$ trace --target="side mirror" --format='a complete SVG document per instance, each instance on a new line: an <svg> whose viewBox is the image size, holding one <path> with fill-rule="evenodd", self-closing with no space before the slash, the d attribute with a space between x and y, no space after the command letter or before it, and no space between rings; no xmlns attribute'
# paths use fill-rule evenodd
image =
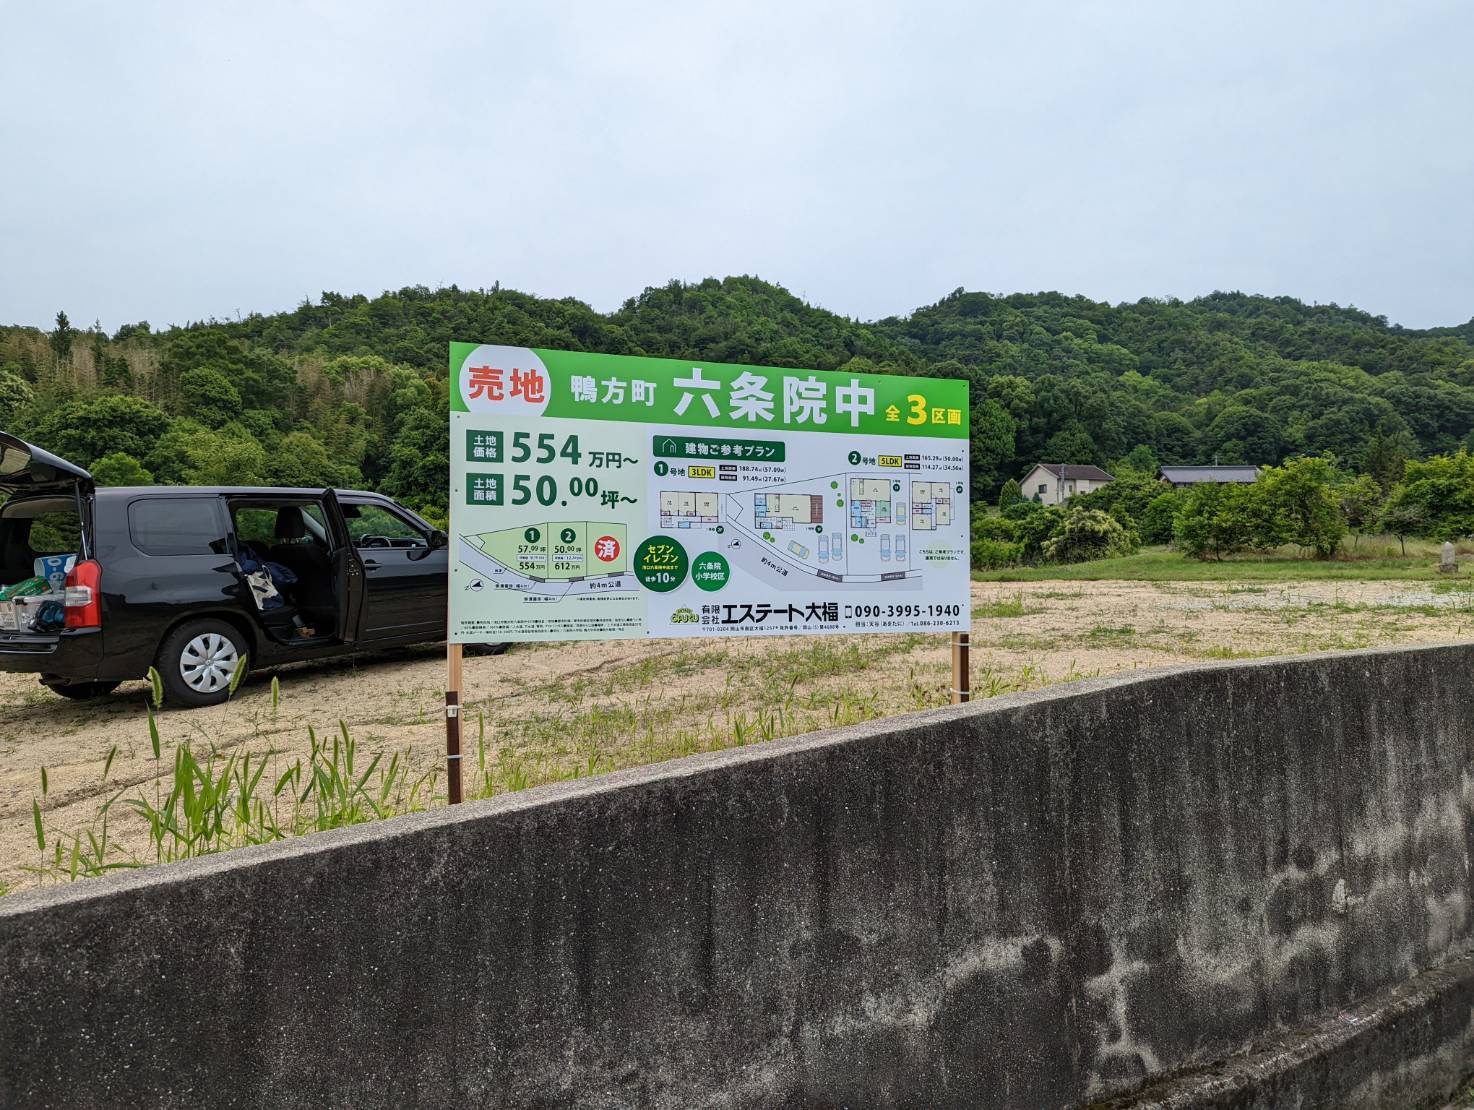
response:
<svg viewBox="0 0 1474 1110"><path fill-rule="evenodd" d="M448 546L448 537L445 531L435 529L430 532L428 539L428 544L431 550L443 548Z"/></svg>

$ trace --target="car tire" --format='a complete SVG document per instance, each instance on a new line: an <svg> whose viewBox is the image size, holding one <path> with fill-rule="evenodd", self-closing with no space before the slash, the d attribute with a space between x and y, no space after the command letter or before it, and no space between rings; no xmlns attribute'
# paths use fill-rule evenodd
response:
<svg viewBox="0 0 1474 1110"><path fill-rule="evenodd" d="M48 689L62 697L72 700L88 700L105 696L113 691L120 683L116 681L94 681L66 684L43 683Z"/></svg>
<svg viewBox="0 0 1474 1110"><path fill-rule="evenodd" d="M237 628L221 620L201 619L186 622L171 632L162 643L155 664L164 688L165 703L188 707L199 707L220 704L229 698L232 678L237 668L248 666L246 639Z"/></svg>
<svg viewBox="0 0 1474 1110"><path fill-rule="evenodd" d="M512 645L510 642L483 642L485 643L466 644L465 648L468 653L475 655L494 656L502 654L509 650Z"/></svg>

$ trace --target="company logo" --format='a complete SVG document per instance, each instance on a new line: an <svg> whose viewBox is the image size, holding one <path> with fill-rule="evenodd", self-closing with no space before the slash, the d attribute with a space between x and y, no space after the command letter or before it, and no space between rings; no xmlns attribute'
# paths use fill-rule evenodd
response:
<svg viewBox="0 0 1474 1110"><path fill-rule="evenodd" d="M699 617L690 607L683 607L671 613L670 622L675 624L699 623Z"/></svg>
<svg viewBox="0 0 1474 1110"><path fill-rule="evenodd" d="M617 539L613 536L605 535L596 540L594 546L594 554L599 560L607 563L615 561L619 556L621 548Z"/></svg>

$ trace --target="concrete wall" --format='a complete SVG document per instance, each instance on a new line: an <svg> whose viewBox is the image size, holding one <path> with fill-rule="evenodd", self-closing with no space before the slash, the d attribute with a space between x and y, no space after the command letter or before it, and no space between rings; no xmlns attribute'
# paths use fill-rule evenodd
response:
<svg viewBox="0 0 1474 1110"><path fill-rule="evenodd" d="M212 1105L306 1107L1056 1107L1138 1087L1143 1077L1205 1062L1346 1006L1445 962L1469 948L1474 648L1457 646L1162 671L1005 698L645 769L181 865L0 899L0 1106ZM1457 1010L1438 1039L1440 1046L1468 1036L1467 1010ZM1447 1067L1428 1069L1434 1086L1453 1083Z"/></svg>

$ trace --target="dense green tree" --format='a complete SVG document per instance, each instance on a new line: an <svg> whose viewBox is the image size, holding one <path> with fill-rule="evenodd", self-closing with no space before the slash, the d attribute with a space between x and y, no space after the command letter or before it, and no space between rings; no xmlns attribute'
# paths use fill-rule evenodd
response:
<svg viewBox="0 0 1474 1110"><path fill-rule="evenodd" d="M151 336L151 329L148 321L142 321L132 324L126 324L119 327L113 338L115 342L120 343L130 339L139 338L147 338Z"/></svg>
<svg viewBox="0 0 1474 1110"><path fill-rule="evenodd" d="M125 486L141 486L155 484L155 478L139 461L129 454L120 451L108 454L93 464L90 472L97 485L114 487Z"/></svg>
<svg viewBox="0 0 1474 1110"><path fill-rule="evenodd" d="M1258 482L1247 487L1263 503L1265 520L1273 522L1273 529L1260 534L1265 537L1254 546L1271 546L1273 542L1290 543L1313 550L1317 558L1328 559L1335 554L1346 531L1346 524L1335 489L1336 473L1332 460L1321 457L1301 457L1264 470Z"/></svg>
<svg viewBox="0 0 1474 1110"><path fill-rule="evenodd" d="M1383 531L1396 537L1399 541L1402 554L1406 556L1406 540L1408 536L1419 536L1426 533L1430 524L1428 510L1420 496L1409 491L1408 487L1400 484L1391 489L1381 507L1378 525Z"/></svg>
<svg viewBox="0 0 1474 1110"><path fill-rule="evenodd" d="M1030 417L1035 401L1034 392L1027 379L1016 375L1002 374L988 379L986 387L986 396L1003 407L1017 423L1026 422Z"/></svg>
<svg viewBox="0 0 1474 1110"><path fill-rule="evenodd" d="M160 371L165 381L171 383L184 413L188 415L191 401L184 378L187 373L202 368L208 368L218 373L235 389L245 407L269 410L287 418L292 410L295 373L290 363L265 350L242 343L219 329L199 329L180 332L165 342L160 359Z"/></svg>
<svg viewBox="0 0 1474 1110"><path fill-rule="evenodd" d="M1163 464L1181 464L1195 462L1199 455L1198 448L1199 435L1197 430L1187 418L1178 412L1169 411L1154 413L1152 423L1151 444Z"/></svg>
<svg viewBox="0 0 1474 1110"><path fill-rule="evenodd" d="M971 519L971 565L974 570L996 569L1017 564L1023 560L1023 545L1016 540L1016 524L1014 520L999 516L978 512Z"/></svg>
<svg viewBox="0 0 1474 1110"><path fill-rule="evenodd" d="M1080 464L1092 464L1098 461L1099 451L1094 440L1086 429L1077 422L1050 437L1044 448L1045 461L1053 463Z"/></svg>
<svg viewBox="0 0 1474 1110"><path fill-rule="evenodd" d="M0 364L0 430L18 430L16 424L18 416L30 406L33 400L34 394L31 386L19 372L19 365L12 363Z"/></svg>
<svg viewBox="0 0 1474 1110"><path fill-rule="evenodd" d="M1232 405L1219 413L1207 430L1206 437L1210 450L1218 453L1224 462L1250 462L1261 465L1278 459L1282 432L1273 417L1243 405Z"/></svg>
<svg viewBox="0 0 1474 1110"><path fill-rule="evenodd" d="M1188 490L1182 497L1174 524L1174 544L1190 556L1203 559L1220 559L1225 555L1249 548L1268 548L1280 542L1275 522L1266 517L1264 502L1254 486L1234 483L1203 483Z"/></svg>
<svg viewBox="0 0 1474 1110"><path fill-rule="evenodd" d="M1100 488L1072 498L1070 505L1106 512L1128 530L1139 531L1148 506L1163 492L1163 485L1153 474L1128 468L1118 470L1114 481Z"/></svg>
<svg viewBox="0 0 1474 1110"><path fill-rule="evenodd" d="M323 444L308 432L298 430L283 437L267 461L265 471L268 483L286 487L331 488L353 488L361 484L361 476L355 468L341 464L332 458Z"/></svg>
<svg viewBox="0 0 1474 1110"><path fill-rule="evenodd" d="M971 482L974 492L990 492L999 486L1015 454L1015 421L1001 406L990 400L985 399L972 406L970 426L970 450Z"/></svg>
<svg viewBox="0 0 1474 1110"><path fill-rule="evenodd" d="M1427 460L1409 460L1406 464L1404 481L1391 492L1382 518L1389 530L1398 535L1425 535L1437 540L1456 540L1474 535L1474 456L1463 449L1454 454L1435 456Z"/></svg>
<svg viewBox="0 0 1474 1110"><path fill-rule="evenodd" d="M1384 500L1383 489L1371 475L1364 475L1347 478L1336 485L1335 491L1341 513L1347 528L1354 536L1353 546L1359 545L1360 536L1364 531L1375 526L1380 519Z"/></svg>
<svg viewBox="0 0 1474 1110"><path fill-rule="evenodd" d="M55 356L58 361L69 359L76 333L64 311L58 311L55 318L54 328L51 333L49 342Z"/></svg>
<svg viewBox="0 0 1474 1110"><path fill-rule="evenodd" d="M48 450L79 465L87 466L106 455L121 451L136 458L146 456L156 445L169 426L169 418L153 404L134 396L105 394L86 400L72 400L59 405L44 416L34 429L34 440Z"/></svg>
<svg viewBox="0 0 1474 1110"><path fill-rule="evenodd" d="M1143 542L1149 544L1168 544L1172 542L1178 513L1183 499L1174 490L1160 493L1149 502L1139 522L1139 529Z"/></svg>
<svg viewBox="0 0 1474 1110"><path fill-rule="evenodd" d="M1012 506L1025 500L1019 483L1016 479L1010 478L1001 487L997 501L997 507L1001 510L1006 510Z"/></svg>
<svg viewBox="0 0 1474 1110"><path fill-rule="evenodd" d="M241 415L242 398L239 392L224 373L210 366L202 366L180 373L177 382L181 395L181 407L190 417L210 428L218 428Z"/></svg>
<svg viewBox="0 0 1474 1110"><path fill-rule="evenodd" d="M127 359L123 356L109 353L102 353L96 367L99 385L105 389L128 393L133 387L133 379L131 367Z"/></svg>
<svg viewBox="0 0 1474 1110"><path fill-rule="evenodd" d="M1110 464L1109 471L1118 479L1125 476L1127 471L1155 479L1160 468L1155 451L1148 445L1143 443L1136 446L1124 456Z"/></svg>
<svg viewBox="0 0 1474 1110"><path fill-rule="evenodd" d="M1405 462L1417 449L1409 432L1391 432L1385 428L1379 428L1368 440L1360 455L1360 467L1362 472L1373 477L1385 492L1402 479Z"/></svg>
<svg viewBox="0 0 1474 1110"><path fill-rule="evenodd" d="M421 409L413 409L402 419L388 453L388 467L379 486L383 491L413 507L445 507L448 495L448 436L445 416Z"/></svg>
<svg viewBox="0 0 1474 1110"><path fill-rule="evenodd" d="M1054 533L1065 516L1065 509L1060 506L1045 506L1029 500L1013 507L1004 515L1004 519L1011 523L1015 543L1019 544L1019 558L1025 562L1036 562L1044 556L1044 544Z"/></svg>
<svg viewBox="0 0 1474 1110"><path fill-rule="evenodd" d="M160 482L171 484L207 485L248 485L267 484L268 456L263 447L251 438L205 427L193 421L181 420L159 439L153 450L144 457L144 463Z"/></svg>

